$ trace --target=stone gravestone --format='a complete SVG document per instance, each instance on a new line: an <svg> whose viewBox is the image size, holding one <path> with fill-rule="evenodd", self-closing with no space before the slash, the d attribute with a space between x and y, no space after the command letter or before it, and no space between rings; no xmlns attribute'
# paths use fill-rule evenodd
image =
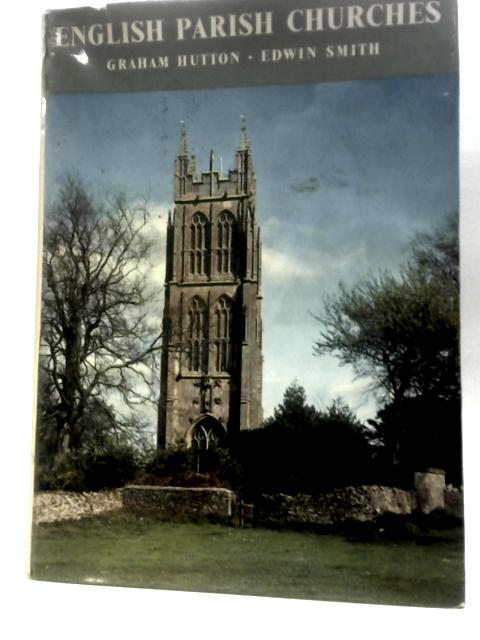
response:
<svg viewBox="0 0 480 640"><path fill-rule="evenodd" d="M415 472L414 481L418 499L418 506L423 513L429 513L436 509L445 509L445 471L438 469L428 469L424 472Z"/></svg>

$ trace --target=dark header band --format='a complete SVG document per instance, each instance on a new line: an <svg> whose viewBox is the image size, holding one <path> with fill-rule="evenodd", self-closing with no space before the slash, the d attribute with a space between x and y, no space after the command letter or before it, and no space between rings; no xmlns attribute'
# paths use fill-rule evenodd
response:
<svg viewBox="0 0 480 640"><path fill-rule="evenodd" d="M61 93L182 89L349 80L389 76L451 73L458 70L456 0L435 0L392 2L322 0L307 2L300 0L248 0L237 2L230 0L193 1L189 2L156 2L109 5L99 10L86 8L48 12L45 17L44 93Z"/></svg>

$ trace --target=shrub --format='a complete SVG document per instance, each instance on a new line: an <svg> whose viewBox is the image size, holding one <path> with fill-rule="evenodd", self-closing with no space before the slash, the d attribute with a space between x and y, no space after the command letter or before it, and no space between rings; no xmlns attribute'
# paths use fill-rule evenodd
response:
<svg viewBox="0 0 480 640"><path fill-rule="evenodd" d="M229 449L221 447L212 447L206 451L199 453L194 450L181 447L174 447L156 451L148 462L135 475L134 482L138 484L173 486L185 486L238 488L240 484L241 470L236 460Z"/></svg>
<svg viewBox="0 0 480 640"><path fill-rule="evenodd" d="M69 452L58 457L50 468L41 464L37 465L35 483L36 490L95 491L120 487L132 480L139 466L138 453L130 447L112 448L105 451L93 451Z"/></svg>

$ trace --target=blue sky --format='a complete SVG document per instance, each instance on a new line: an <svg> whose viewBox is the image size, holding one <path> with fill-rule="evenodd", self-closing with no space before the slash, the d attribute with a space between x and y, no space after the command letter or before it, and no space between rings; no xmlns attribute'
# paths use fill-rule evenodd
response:
<svg viewBox="0 0 480 640"><path fill-rule="evenodd" d="M47 203L53 197L62 174L74 171L96 190L125 190L131 197L146 196L152 205L158 237L158 283L161 290L164 256L164 225L166 212L173 200L172 167L178 146L180 119L186 122L189 149L197 154L197 170L206 169L211 148L219 165L221 157L224 171L231 167L239 138L240 114L245 114L257 180L257 218L263 236L264 406L266 416L281 400L286 386L294 379L305 386L309 401L322 408L341 395L363 419L375 413L374 397L365 393L367 381L355 380L351 369L339 366L334 357L314 357L312 345L320 327L312 315L321 311L324 294L334 291L340 279L350 284L366 273L385 268L395 270L406 257L407 244L415 232L431 229L458 206L458 126L457 117L458 83L457 76L434 76L305 85L171 92L96 94L47 97L45 165Z"/></svg>

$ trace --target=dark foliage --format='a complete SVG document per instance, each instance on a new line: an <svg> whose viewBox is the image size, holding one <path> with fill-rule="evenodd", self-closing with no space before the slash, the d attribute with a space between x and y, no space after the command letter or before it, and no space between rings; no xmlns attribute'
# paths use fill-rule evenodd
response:
<svg viewBox="0 0 480 640"><path fill-rule="evenodd" d="M445 468L450 482L461 484L460 383L459 350L459 277L458 220L452 215L444 225L432 233L418 236L412 245L410 261L403 266L398 277L386 272L366 278L349 288L341 283L337 295L326 300L323 315L318 318L323 326L314 346L318 355L334 353L342 364L351 364L358 375L369 377L383 399L383 407L373 424L383 445L383 466L392 468L400 479L412 475L413 470L421 470L429 466Z"/></svg>
<svg viewBox="0 0 480 640"><path fill-rule="evenodd" d="M377 420L371 421L379 438L383 443L380 457L386 470L390 473L398 487L412 484L415 471L421 471L430 468L439 468L445 470L447 483L458 487L463 485L462 458L461 410L459 399L443 400L426 396L405 398L401 402L388 404L378 413ZM397 459L401 464L392 465L392 459Z"/></svg>
<svg viewBox="0 0 480 640"><path fill-rule="evenodd" d="M328 488L369 483L375 480L375 447L371 444L368 430L356 420L350 409L339 401L334 402L326 411L319 411L307 403L304 389L295 382L286 389L283 403L275 410L274 415L263 428L241 432L232 446L243 471L241 480L243 493L250 498L263 492L281 492L289 494L303 493L312 494Z"/></svg>
<svg viewBox="0 0 480 640"><path fill-rule="evenodd" d="M192 449L186 449L182 447L175 447L156 451L153 455L137 472L134 479L134 483L150 485L197 487L207 486L214 487L223 487L236 489L240 486L241 471L238 463L230 450L219 446L215 446L199 453Z"/></svg>
<svg viewBox="0 0 480 640"><path fill-rule="evenodd" d="M53 467L39 463L36 470L36 490L42 490L96 491L121 487L133 479L140 463L137 452L128 447L119 447L101 451L69 452L56 459L56 463Z"/></svg>

